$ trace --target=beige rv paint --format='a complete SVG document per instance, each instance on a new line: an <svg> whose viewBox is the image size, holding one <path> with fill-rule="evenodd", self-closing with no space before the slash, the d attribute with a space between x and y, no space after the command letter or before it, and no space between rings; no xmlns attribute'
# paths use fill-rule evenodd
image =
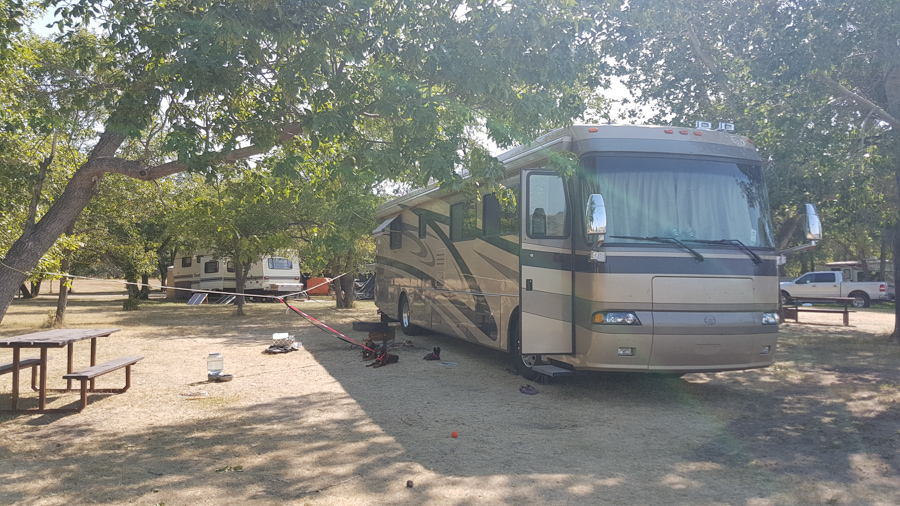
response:
<svg viewBox="0 0 900 506"><path fill-rule="evenodd" d="M653 276L652 283L653 310L664 310L673 305L743 304L747 301L753 299L754 285L752 278L744 277L735 277L701 278L682 276ZM677 303L665 302L659 301L677 301Z"/></svg>
<svg viewBox="0 0 900 506"><path fill-rule="evenodd" d="M521 278L534 280L539 310L523 328L540 334L565 337L570 340L574 324L575 353L544 356L580 369L618 371L661 371L680 372L746 369L771 365L775 355L777 327L759 325L763 311L772 312L777 306L778 286L776 276L703 275L577 272L573 280L571 272L524 265ZM379 282L375 300L381 312L396 319L400 294L405 294L412 303L411 316L414 324L493 348L509 350L509 321L519 308L519 257L480 239L452 242L455 255L432 229L436 226L444 237L449 237L449 206L464 199L444 190L428 187L383 205L377 216L383 221L399 215L404 225L402 249L389 250L389 235L383 232L376 237L378 256L406 266L402 268L380 263L376 266ZM609 249L609 258L641 258L660 263L693 258L689 252L674 247ZM541 166L541 138L527 148L518 148L499 157L506 161L510 176L506 184L517 184L518 169ZM635 311L642 325L634 327L606 326L591 323L593 313L611 311ZM557 133L544 136L559 149L577 146L591 136L585 127L572 127L560 138ZM613 130L604 138L630 140L656 137L660 129L645 127L621 127ZM742 137L706 131L702 138L689 138L694 143L736 147L747 141ZM753 263L750 257L740 250L703 249L706 260ZM417 210L425 210L443 218L442 222L430 224L425 238L419 240ZM492 336L485 334L472 319L477 311L487 312L497 325ZM527 249L536 253L570 255L572 249L528 242ZM635 355L627 358L616 354L619 347L634 349ZM774 252L757 251L765 262L774 263ZM425 279L409 275L409 267L425 273ZM456 264L457 257L465 260L468 274ZM482 207L478 206L478 224L482 224ZM677 136L663 139L671 143L682 140ZM575 321L571 322L574 303Z"/></svg>

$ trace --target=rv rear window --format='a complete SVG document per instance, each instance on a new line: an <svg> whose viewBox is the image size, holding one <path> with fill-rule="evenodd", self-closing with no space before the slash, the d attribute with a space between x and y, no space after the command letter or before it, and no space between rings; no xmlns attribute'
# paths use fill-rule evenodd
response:
<svg viewBox="0 0 900 506"><path fill-rule="evenodd" d="M282 258L268 258L268 267L271 269L288 270L292 269L293 265L291 260L286 259Z"/></svg>
<svg viewBox="0 0 900 506"><path fill-rule="evenodd" d="M207 273L217 273L219 270L219 262L217 261L207 261L204 265L204 272Z"/></svg>
<svg viewBox="0 0 900 506"><path fill-rule="evenodd" d="M190 267L192 264L192 259L189 255L188 257L183 257L181 263L182 267Z"/></svg>

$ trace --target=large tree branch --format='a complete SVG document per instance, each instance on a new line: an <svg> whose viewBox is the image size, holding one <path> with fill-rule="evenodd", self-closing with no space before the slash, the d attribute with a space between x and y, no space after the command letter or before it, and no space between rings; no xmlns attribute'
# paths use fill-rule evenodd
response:
<svg viewBox="0 0 900 506"><path fill-rule="evenodd" d="M713 77L730 106L732 101L732 91L725 77L714 61L703 49L700 41L693 27L691 19L688 24L688 35L691 42L691 46L694 52Z"/></svg>
<svg viewBox="0 0 900 506"><path fill-rule="evenodd" d="M187 164L179 161L173 161L154 166L148 166L141 162L108 156L92 158L79 170L86 172L95 172L99 174L108 173L115 173L142 180L150 181L188 170ZM219 163L229 163L267 152L268 148L252 145L220 154L214 160ZM302 133L301 127L297 124L291 124L282 128L282 133L279 138L279 142L285 142Z"/></svg>
<svg viewBox="0 0 900 506"><path fill-rule="evenodd" d="M822 72L817 72L816 77L825 84L836 94L855 103L864 112L873 114L890 125L894 129L900 130L900 119L897 118L890 114L878 105L850 90Z"/></svg>

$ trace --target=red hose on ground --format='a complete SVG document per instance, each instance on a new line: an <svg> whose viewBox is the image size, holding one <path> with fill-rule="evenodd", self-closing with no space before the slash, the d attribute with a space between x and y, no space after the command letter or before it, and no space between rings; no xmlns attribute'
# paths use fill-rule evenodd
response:
<svg viewBox="0 0 900 506"><path fill-rule="evenodd" d="M376 351L362 344L357 342L351 338L343 334L303 312L297 308L291 305L284 299L279 298L278 300L285 304L289 309L307 320L315 326L323 330L333 333L340 339L353 345L359 346L371 352L375 353Z"/></svg>

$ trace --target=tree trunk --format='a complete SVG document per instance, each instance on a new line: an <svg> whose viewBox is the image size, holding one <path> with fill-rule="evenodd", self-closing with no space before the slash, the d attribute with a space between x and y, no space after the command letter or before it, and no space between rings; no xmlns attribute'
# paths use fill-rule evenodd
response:
<svg viewBox="0 0 900 506"><path fill-rule="evenodd" d="M149 274L141 274L141 280L142 286L140 287L140 291L139 298L143 300L148 300L149 298L150 288L149 284L150 282L150 278Z"/></svg>
<svg viewBox="0 0 900 506"><path fill-rule="evenodd" d="M161 290L164 291L167 284L168 267L174 264L175 257L177 252L177 249L173 247L171 248L167 245L171 242L171 238L167 238L157 251L157 264L160 272Z"/></svg>
<svg viewBox="0 0 900 506"><path fill-rule="evenodd" d="M66 230L73 225L82 211L90 202L96 193L105 172L96 162L99 157L112 157L124 140L124 135L107 132L102 134L86 163L73 174L63 192L29 233L24 232L11 246L0 264L0 321L1 323L16 292L27 278L27 272L35 267L43 256Z"/></svg>
<svg viewBox="0 0 900 506"><path fill-rule="evenodd" d="M900 272L900 215L898 215L898 220L894 234L893 248L893 252L895 295L895 324L890 338L898 340L900 344L900 334L897 333L900 331L900 300L897 299L896 292L899 287L897 281L897 277ZM897 185L898 195L900 195L900 139L894 141L895 165L895 180Z"/></svg>
<svg viewBox="0 0 900 506"><path fill-rule="evenodd" d="M898 329L900 329L900 300L898 300L896 291L900 287L897 283L897 273L900 273L900 222L898 222L897 229L894 235L893 248L893 255L895 294L895 324L894 329L891 335L891 339L897 339L900 344L900 336L898 336ZM900 167L897 168L897 179L899 185L900 183Z"/></svg>
<svg viewBox="0 0 900 506"><path fill-rule="evenodd" d="M43 281L39 279L39 280L31 282L31 298L37 298L40 294L41 286Z"/></svg>
<svg viewBox="0 0 900 506"><path fill-rule="evenodd" d="M242 295L245 291L246 278L247 278L250 266L249 264L245 265L241 262L232 259L235 269L236 294L240 294L236 296L237 316L244 316L244 311L243 311L245 300L244 296Z"/></svg>
<svg viewBox="0 0 900 506"><path fill-rule="evenodd" d="M335 290L336 308L341 309L349 309L355 307L355 298L354 281L352 277L348 275L345 275L335 280L334 284Z"/></svg>
<svg viewBox="0 0 900 506"><path fill-rule="evenodd" d="M54 327L60 327L64 326L67 307L67 303L69 291L69 286L71 278L67 276L63 276L60 280L56 312L54 320ZM73 250L67 249L63 252L63 256L60 267L61 272L66 274L69 272ZM66 231L67 236L74 234L74 225Z"/></svg>
<svg viewBox="0 0 900 506"><path fill-rule="evenodd" d="M140 290L137 284L138 280L138 276L137 272L133 269L129 268L125 273L124 277L127 283L126 287L128 298L135 299L139 298L140 294Z"/></svg>

